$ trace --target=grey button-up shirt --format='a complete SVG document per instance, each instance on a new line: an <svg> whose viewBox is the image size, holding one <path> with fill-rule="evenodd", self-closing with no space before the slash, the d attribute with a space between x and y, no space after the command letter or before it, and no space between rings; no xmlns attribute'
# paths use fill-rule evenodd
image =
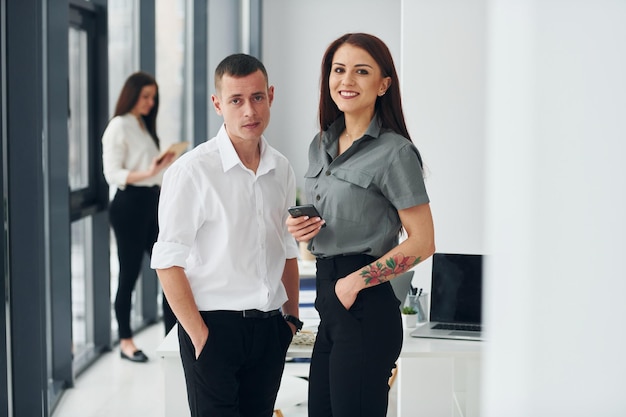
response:
<svg viewBox="0 0 626 417"><path fill-rule="evenodd" d="M315 137L309 148L309 168L305 175L305 185L308 202L314 204L327 224L309 244L309 248L315 256L324 257L364 253L376 257L380 257L397 245L401 226L398 210L428 203L429 199L425 188L419 153L413 143L393 131L381 128L378 119L374 117L363 137L357 140L342 154L338 156L338 137L345 127L345 122L342 116L330 126L328 130Z"/></svg>

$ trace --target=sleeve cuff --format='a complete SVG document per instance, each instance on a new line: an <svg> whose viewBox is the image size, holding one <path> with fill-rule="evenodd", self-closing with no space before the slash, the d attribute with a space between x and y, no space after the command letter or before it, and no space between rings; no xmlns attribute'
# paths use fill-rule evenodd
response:
<svg viewBox="0 0 626 417"><path fill-rule="evenodd" d="M299 248L297 243L293 238L289 240L293 241L293 243L289 244L288 242L286 249L286 257L287 259L298 258L299 256Z"/></svg>
<svg viewBox="0 0 626 417"><path fill-rule="evenodd" d="M123 189L125 188L128 177L130 170L125 169L121 169L114 172L105 172L105 178L108 184Z"/></svg>
<svg viewBox="0 0 626 417"><path fill-rule="evenodd" d="M186 261L190 252L190 248L182 244L167 242L156 242L153 247L150 267L153 269L164 269L176 266L186 268Z"/></svg>

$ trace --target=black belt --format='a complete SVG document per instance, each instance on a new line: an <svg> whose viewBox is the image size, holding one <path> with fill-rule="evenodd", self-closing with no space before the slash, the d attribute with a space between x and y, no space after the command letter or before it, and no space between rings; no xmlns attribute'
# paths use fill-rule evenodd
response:
<svg viewBox="0 0 626 417"><path fill-rule="evenodd" d="M267 311L267 312L255 309L250 310L236 311L228 310L224 310L208 311L208 313L213 313L221 315L229 315L236 316L244 318L257 318L264 319L276 316L281 314L280 310L276 309L277 310Z"/></svg>

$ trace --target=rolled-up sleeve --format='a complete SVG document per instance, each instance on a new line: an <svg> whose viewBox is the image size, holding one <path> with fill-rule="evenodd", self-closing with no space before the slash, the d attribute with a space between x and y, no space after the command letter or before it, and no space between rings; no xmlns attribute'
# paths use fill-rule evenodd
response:
<svg viewBox="0 0 626 417"><path fill-rule="evenodd" d="M399 210L423 204L426 204L430 202L425 185L418 152L413 144L407 143L401 147L395 155L391 155L392 160L387 164L380 188L387 199Z"/></svg>
<svg viewBox="0 0 626 417"><path fill-rule="evenodd" d="M153 248L151 260L151 268L156 269L165 269L174 266L186 267L186 260L190 252L189 247L181 244L168 242L159 242L157 241Z"/></svg>
<svg viewBox="0 0 626 417"><path fill-rule="evenodd" d="M180 165L172 165L165 173L160 197L158 213L159 227L159 235L157 241L154 245L151 258L151 269L164 269L174 266L186 268L189 256L195 240L197 231L201 227L203 220L204 204L200 199L203 194L195 186L193 177Z"/></svg>

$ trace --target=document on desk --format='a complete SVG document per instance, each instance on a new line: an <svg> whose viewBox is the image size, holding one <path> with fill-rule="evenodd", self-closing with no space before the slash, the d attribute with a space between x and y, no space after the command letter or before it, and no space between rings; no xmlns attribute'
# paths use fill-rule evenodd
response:
<svg viewBox="0 0 626 417"><path fill-rule="evenodd" d="M304 329L297 333L293 338L291 344L296 345L309 346L313 346L316 338L316 332L309 330Z"/></svg>

